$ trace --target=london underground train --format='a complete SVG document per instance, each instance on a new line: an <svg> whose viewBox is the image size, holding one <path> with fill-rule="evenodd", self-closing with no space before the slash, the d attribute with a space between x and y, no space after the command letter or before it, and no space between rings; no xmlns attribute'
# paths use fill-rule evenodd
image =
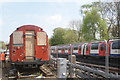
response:
<svg viewBox="0 0 120 80"><path fill-rule="evenodd" d="M51 46L51 53L54 55L58 55L64 57L68 57L68 55L76 55L78 59L82 59L86 60L85 59L89 61L89 59L94 61L97 60L104 62L103 61L105 62L106 51L108 53L110 60L110 62L114 63L118 63L119 59L120 61L120 38L116 37L118 38L113 38L108 41L102 40L104 41L97 41L85 42L73 44L69 45L70 44L64 45L62 45L58 46L60 45L55 46ZM120 64L116 64L118 65Z"/></svg>
<svg viewBox="0 0 120 80"><path fill-rule="evenodd" d="M22 26L17 28L10 36L9 51L10 49L10 60L11 64L15 64L15 65L19 66L19 65L27 67L31 66L32 67L36 67L38 65L44 64L44 63L49 61L50 59L49 55L50 56L49 50L50 52L49 48L50 50L49 46L48 37L45 31L43 31L43 29L37 26L33 25L24 25Z"/></svg>
<svg viewBox="0 0 120 80"><path fill-rule="evenodd" d="M107 42L106 44L106 41L94 41L87 43L79 43L68 45L62 45L58 46L60 45L55 46L51 46L51 53L67 54L69 55L69 53L70 55L72 50L72 54L79 55L86 55L101 56L105 56L106 52L106 45L107 45L107 49L110 57L111 56L120 56L120 39L118 40L119 39L115 40L109 40L108 44Z"/></svg>

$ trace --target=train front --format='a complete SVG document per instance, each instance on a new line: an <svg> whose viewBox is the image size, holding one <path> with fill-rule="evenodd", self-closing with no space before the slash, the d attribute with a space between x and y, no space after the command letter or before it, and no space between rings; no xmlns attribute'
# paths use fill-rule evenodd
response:
<svg viewBox="0 0 120 80"><path fill-rule="evenodd" d="M49 61L49 56L50 56L49 52L49 48L48 37L46 33L47 32L44 32L42 28L32 25L26 25L22 26L18 28L10 35L10 61L12 64L21 65L25 65L27 68L29 65L34 66L44 64L44 63Z"/></svg>

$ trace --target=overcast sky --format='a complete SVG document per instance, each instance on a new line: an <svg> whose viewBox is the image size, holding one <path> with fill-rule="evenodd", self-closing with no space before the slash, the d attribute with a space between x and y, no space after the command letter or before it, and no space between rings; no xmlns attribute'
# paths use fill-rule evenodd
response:
<svg viewBox="0 0 120 80"><path fill-rule="evenodd" d="M70 21L73 20L77 20L81 19L80 11L80 7L81 5L90 3L97 0L29 0L29 3L28 0L0 0L0 41L5 41L9 42L9 36L16 28L21 26L24 25L36 25L43 28L44 31L46 31L50 39L51 35L52 37L53 29L59 27L67 28Z"/></svg>

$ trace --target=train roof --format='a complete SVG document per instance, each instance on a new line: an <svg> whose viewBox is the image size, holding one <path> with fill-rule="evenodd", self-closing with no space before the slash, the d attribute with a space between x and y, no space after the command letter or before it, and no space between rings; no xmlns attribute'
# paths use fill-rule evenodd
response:
<svg viewBox="0 0 120 80"><path fill-rule="evenodd" d="M29 30L35 30L44 32L42 28L35 25L25 25L21 26L17 28L16 29L14 32L16 31L20 31ZM11 33L11 35L12 35L12 34Z"/></svg>
<svg viewBox="0 0 120 80"><path fill-rule="evenodd" d="M114 38L110 38L109 41L113 41L120 40L120 37L112 37Z"/></svg>
<svg viewBox="0 0 120 80"><path fill-rule="evenodd" d="M24 25L19 27L16 29L19 30L25 29L23 30L31 29L31 28L35 30L36 29L38 29L42 31L43 29L40 27L33 25Z"/></svg>

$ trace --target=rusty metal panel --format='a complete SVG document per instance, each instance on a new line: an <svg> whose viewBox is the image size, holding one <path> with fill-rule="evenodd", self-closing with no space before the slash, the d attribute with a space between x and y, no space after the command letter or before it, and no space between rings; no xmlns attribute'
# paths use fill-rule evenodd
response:
<svg viewBox="0 0 120 80"><path fill-rule="evenodd" d="M25 36L26 39L25 42L26 55L26 59L34 59L34 53L35 49L34 51L35 40L33 34L34 36L34 31L26 31ZM29 34L30 34L30 35L29 36Z"/></svg>
<svg viewBox="0 0 120 80"><path fill-rule="evenodd" d="M15 31L17 32L13 32L13 44L23 44L23 32L21 31Z"/></svg>
<svg viewBox="0 0 120 80"><path fill-rule="evenodd" d="M46 33L44 32L37 32L37 45L46 45Z"/></svg>

